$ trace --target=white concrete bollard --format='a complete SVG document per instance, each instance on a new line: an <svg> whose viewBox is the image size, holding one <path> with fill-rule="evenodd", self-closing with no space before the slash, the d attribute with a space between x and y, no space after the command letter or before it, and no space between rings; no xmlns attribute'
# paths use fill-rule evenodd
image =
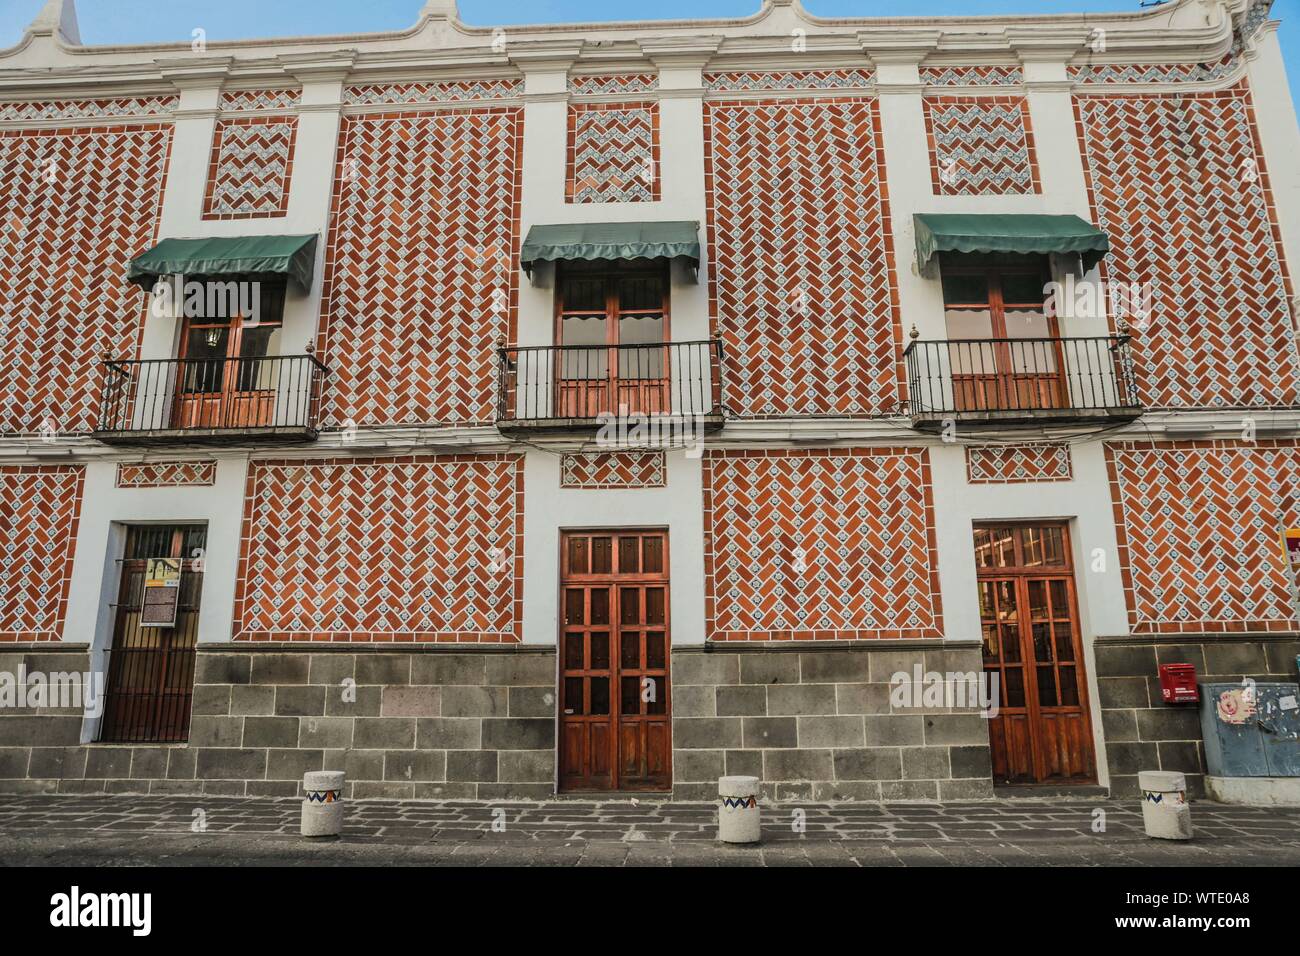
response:
<svg viewBox="0 0 1300 956"><path fill-rule="evenodd" d="M719 812L719 837L723 842L740 844L760 842L761 836L760 808L758 804L759 778L750 776L725 776L719 779L719 794L721 801Z"/></svg>
<svg viewBox="0 0 1300 956"><path fill-rule="evenodd" d="M302 806L301 835L305 837L334 837L341 834L344 814L343 798L344 772L338 771L306 772L303 783L304 795Z"/></svg>
<svg viewBox="0 0 1300 956"><path fill-rule="evenodd" d="M1139 773L1139 783L1143 800L1142 809L1145 832L1148 837L1173 840L1190 840L1192 836L1190 808L1187 802L1185 777L1182 773L1161 771L1144 771Z"/></svg>

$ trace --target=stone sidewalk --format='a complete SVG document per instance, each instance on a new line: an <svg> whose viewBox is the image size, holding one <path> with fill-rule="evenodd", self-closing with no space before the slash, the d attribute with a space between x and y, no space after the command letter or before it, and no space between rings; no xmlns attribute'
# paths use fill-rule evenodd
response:
<svg viewBox="0 0 1300 956"><path fill-rule="evenodd" d="M1193 805L1195 841L1178 845L1145 838L1138 808L1120 803L1019 800L958 804L781 805L765 807L762 847L727 847L717 843L714 805L657 802L557 800L543 803L439 803L350 801L344 838L337 841L306 841L297 835L300 807L297 799L251 799L126 796L0 796L0 862L9 865L319 865L326 863L445 865L1072 865L1300 865L1300 809L1230 807L1202 802Z"/></svg>

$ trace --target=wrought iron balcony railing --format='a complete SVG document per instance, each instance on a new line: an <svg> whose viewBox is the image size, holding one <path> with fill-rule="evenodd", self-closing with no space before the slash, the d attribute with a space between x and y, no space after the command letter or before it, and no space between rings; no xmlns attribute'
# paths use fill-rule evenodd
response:
<svg viewBox="0 0 1300 956"><path fill-rule="evenodd" d="M95 438L113 444L288 442L316 440L322 383L329 370L312 355L250 358L104 361L105 375Z"/></svg>
<svg viewBox="0 0 1300 956"><path fill-rule="evenodd" d="M721 342L712 340L629 345L551 346L500 348L499 356L498 426L503 429L572 428L594 425L610 417L653 416L677 419L703 419L710 426L722 424Z"/></svg>
<svg viewBox="0 0 1300 956"><path fill-rule="evenodd" d="M1144 412L1136 393L1129 335L1084 338L1023 338L929 341L911 341L905 352L909 390L909 409L915 428L940 428L945 420L987 422L991 425L1097 423L1133 420Z"/></svg>

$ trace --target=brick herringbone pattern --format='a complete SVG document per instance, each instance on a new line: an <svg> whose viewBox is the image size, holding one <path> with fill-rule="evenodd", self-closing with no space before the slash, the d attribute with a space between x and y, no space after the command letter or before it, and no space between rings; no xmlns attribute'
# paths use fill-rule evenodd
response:
<svg viewBox="0 0 1300 956"><path fill-rule="evenodd" d="M156 95L105 100L29 101L14 101L0 103L0 121L11 121L90 118L155 117L175 111L179 104L179 97L172 95Z"/></svg>
<svg viewBox="0 0 1300 956"><path fill-rule="evenodd" d="M1068 76L1079 84L1137 84L1160 83L1203 82L1220 79L1234 72L1238 65L1238 58L1230 53L1218 62L1201 64L1189 63L1134 64L1081 64L1068 66Z"/></svg>
<svg viewBox="0 0 1300 956"><path fill-rule="evenodd" d="M1072 460L1069 446L1056 444L1027 444L978 447L967 447L966 452L968 481L972 484L986 484L1069 481L1072 477Z"/></svg>
<svg viewBox="0 0 1300 956"><path fill-rule="evenodd" d="M707 634L713 640L810 640L937 637L942 630L928 452L918 449L873 448L814 451L721 451L707 453L704 460L706 599Z"/></svg>
<svg viewBox="0 0 1300 956"><path fill-rule="evenodd" d="M412 457L408 458L258 461L248 476L235 616L236 640L395 642L514 642L521 639L522 509L522 458L508 455Z"/></svg>
<svg viewBox="0 0 1300 956"><path fill-rule="evenodd" d="M0 466L0 642L59 641L66 613L85 471L81 466L60 465L56 466Z"/></svg>
<svg viewBox="0 0 1300 956"><path fill-rule="evenodd" d="M219 108L226 111L290 110L298 106L301 100L301 89L284 88L282 89L240 90L222 91Z"/></svg>
<svg viewBox="0 0 1300 956"><path fill-rule="evenodd" d="M344 88L343 101L345 105L354 106L458 102L518 97L523 91L523 81L517 78L426 83L385 84L350 86Z"/></svg>
<svg viewBox="0 0 1300 956"><path fill-rule="evenodd" d="M852 90L866 89L874 80L874 72L866 69L839 69L835 70L801 71L760 71L704 73L703 78L706 89L717 92Z"/></svg>
<svg viewBox="0 0 1300 956"><path fill-rule="evenodd" d="M136 464L120 463L117 469L116 486L120 488L151 488L189 486L207 486L215 484L216 462L171 462L157 461Z"/></svg>
<svg viewBox="0 0 1300 956"><path fill-rule="evenodd" d="M1290 293L1265 170L1254 132L1252 108L1244 85L1224 92L1186 95L1085 96L1075 99L1092 203L1098 223L1110 236L1111 252L1105 262L1107 279L1124 284L1153 283L1153 316L1144 328L1138 329L1133 345L1139 399L1149 407L1234 407L1296 404L1300 369L1288 299Z"/></svg>
<svg viewBox="0 0 1300 956"><path fill-rule="evenodd" d="M651 92L658 89L658 74L612 74L610 75L591 75L569 78L568 89L571 95L637 94Z"/></svg>
<svg viewBox="0 0 1300 956"><path fill-rule="evenodd" d="M203 219L232 219L278 217L287 214L297 126L297 118L253 117L220 121L216 125L205 198Z"/></svg>
<svg viewBox="0 0 1300 956"><path fill-rule="evenodd" d="M710 293L715 328L725 345L726 401L740 417L827 413L865 416L895 409L899 398L900 345L892 269L892 241L877 106L871 99L820 99L706 102L706 179L710 246L714 254Z"/></svg>
<svg viewBox="0 0 1300 956"><path fill-rule="evenodd" d="M1023 81L1023 72L1020 66L1000 65L973 66L925 67L920 68L921 81L932 86L950 87L955 86L1001 86L1014 85Z"/></svg>
<svg viewBox="0 0 1300 956"><path fill-rule="evenodd" d="M611 105L573 104L569 105L566 174L566 200L570 203L654 202L661 198L659 138L659 108L656 102Z"/></svg>
<svg viewBox="0 0 1300 956"><path fill-rule="evenodd" d="M666 464L663 452L634 452L630 453L584 453L564 455L561 462L561 488L604 489L666 487Z"/></svg>
<svg viewBox="0 0 1300 956"><path fill-rule="evenodd" d="M324 290L325 318L319 349L334 372L326 390L324 423L414 424L493 421L495 387L495 350L499 339L512 336L517 297L522 109L512 108L347 116L342 126Z"/></svg>
<svg viewBox="0 0 1300 956"><path fill-rule="evenodd" d="M980 195L1033 194L1040 190L1027 100L1022 97L999 97L972 98L948 97L927 97L924 101L933 185L936 193L942 195Z"/></svg>
<svg viewBox="0 0 1300 956"><path fill-rule="evenodd" d="M1295 629L1288 570L1281 543L1283 528L1297 525L1300 482L1300 445L1267 440L1252 444L1218 441L1177 443L1107 443L1106 453L1130 623L1133 632L1279 631Z"/></svg>
<svg viewBox="0 0 1300 956"><path fill-rule="evenodd" d="M125 280L128 262L149 247L157 230L171 135L171 124L0 132L0 361L0 432L24 434L87 431L93 428L102 384L99 364L105 351L120 359L135 357L146 303L145 295Z"/></svg>

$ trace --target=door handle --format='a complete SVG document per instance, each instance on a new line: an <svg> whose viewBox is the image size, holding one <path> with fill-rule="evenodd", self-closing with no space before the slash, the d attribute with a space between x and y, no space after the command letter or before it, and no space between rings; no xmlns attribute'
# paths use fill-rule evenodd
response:
<svg viewBox="0 0 1300 956"><path fill-rule="evenodd" d="M565 709L564 712L565 715L572 715L574 714L574 710L572 709Z"/></svg>

